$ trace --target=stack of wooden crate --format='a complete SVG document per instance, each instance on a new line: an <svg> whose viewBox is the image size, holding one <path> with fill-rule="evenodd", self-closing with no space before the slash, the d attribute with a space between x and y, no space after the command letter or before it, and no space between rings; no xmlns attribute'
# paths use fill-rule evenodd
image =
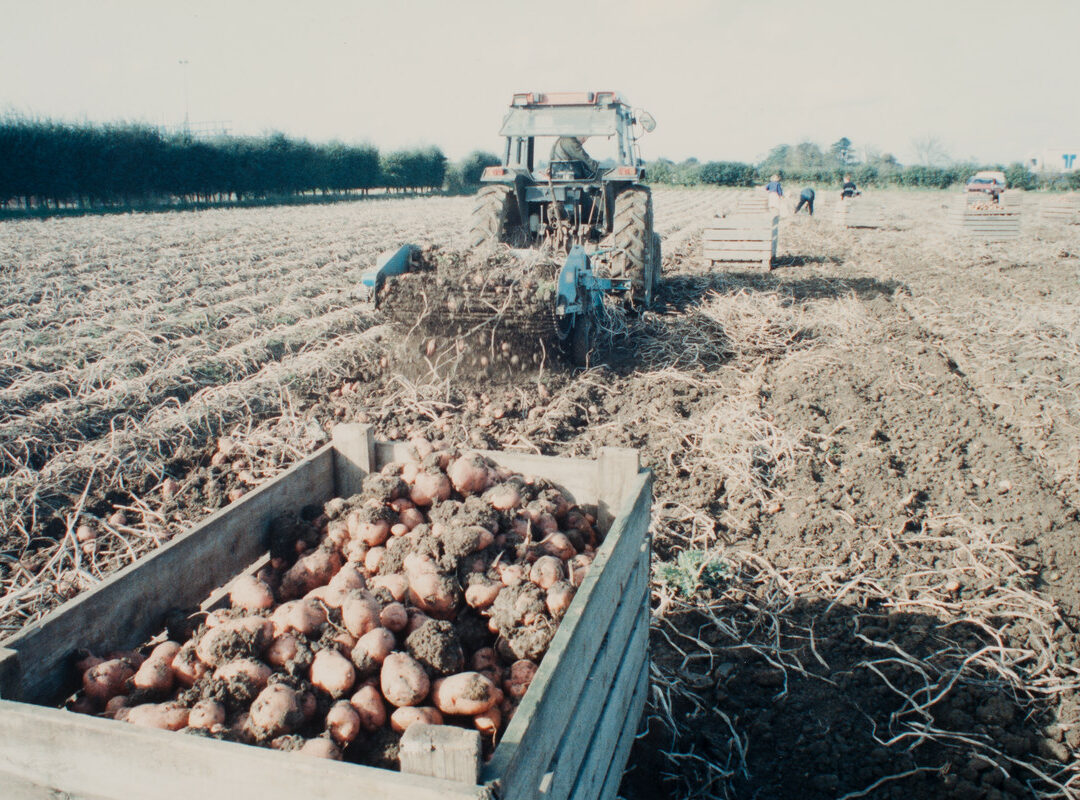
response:
<svg viewBox="0 0 1080 800"><path fill-rule="evenodd" d="M836 221L842 226L849 228L879 228L885 224L884 210L879 202L860 197L854 197L841 200L836 208Z"/></svg>
<svg viewBox="0 0 1080 800"><path fill-rule="evenodd" d="M953 202L948 219L952 228L963 237L987 241L1005 241L1018 238L1020 234L1021 212L1016 206L1005 206L999 203L995 204L988 196L976 196L974 200L966 193Z"/></svg>
<svg viewBox="0 0 1080 800"><path fill-rule="evenodd" d="M771 269L777 250L779 216L769 211L743 212L739 211L735 215L713 219L703 231L703 257L709 267L718 262L753 262L761 264L765 269Z"/></svg>
<svg viewBox="0 0 1080 800"><path fill-rule="evenodd" d="M602 448L596 461L491 451L483 454L512 471L548 478L596 515L604 540L528 690L487 764L482 763L478 731L452 726L413 725L401 741L401 772L297 756L225 741L149 729L54 707L71 689L71 664L79 648L100 652L137 646L162 629L167 612L173 607L212 606L218 588L266 563L270 521L282 513L359 491L364 475L407 457L407 444L375 441L370 426L344 425L334 429L333 441L285 473L0 644L0 797L26 799L63 797L111 800L138 798L221 800L244 797L286 800L296 798L410 800L523 800L542 796L556 800L614 799L644 705L648 686L649 583L651 474L640 469L637 450Z"/></svg>
<svg viewBox="0 0 1080 800"><path fill-rule="evenodd" d="M1047 200L1042 209L1042 217L1045 222L1056 224L1080 224L1080 196L1073 194L1064 194L1066 195L1053 196Z"/></svg>

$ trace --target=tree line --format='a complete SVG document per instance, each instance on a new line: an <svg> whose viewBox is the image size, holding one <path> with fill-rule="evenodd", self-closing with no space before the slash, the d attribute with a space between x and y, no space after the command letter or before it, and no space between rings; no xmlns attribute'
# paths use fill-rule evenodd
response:
<svg viewBox="0 0 1080 800"><path fill-rule="evenodd" d="M850 140L844 137L825 150L815 143L805 142L795 145L782 144L773 148L761 162L754 164L739 162L701 162L693 158L677 163L667 159L659 159L646 164L648 182L686 186L701 185L754 186L767 182L774 173L786 181L809 184L839 185L845 175L850 175L858 186L895 186L942 189L964 184L976 171L987 169L1004 171L1009 187L1028 189L1080 189L1080 173L1036 175L1019 162L1007 166L950 161L942 152L926 159L936 162L904 165L889 153L867 152L859 159Z"/></svg>
<svg viewBox="0 0 1080 800"><path fill-rule="evenodd" d="M0 119L0 207L41 208L132 206L165 202L198 203L282 198L308 193L334 194L365 193L377 187L397 191L441 190L447 178L447 159L437 147L381 154L373 145L317 144L276 133L260 137L220 136L206 141L140 124L75 124L10 116Z"/></svg>

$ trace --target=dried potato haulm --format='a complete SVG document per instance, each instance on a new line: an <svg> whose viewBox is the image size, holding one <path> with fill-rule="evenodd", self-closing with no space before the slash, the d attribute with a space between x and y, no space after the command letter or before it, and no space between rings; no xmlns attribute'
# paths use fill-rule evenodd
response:
<svg viewBox="0 0 1080 800"><path fill-rule="evenodd" d="M233 581L222 607L171 621L168 639L141 653L82 654L76 667L83 688L67 702L70 709L138 724L317 756L395 767L399 735L416 722L455 724L480 730L490 752L524 695L566 609L589 568L599 542L594 518L548 482L508 472L476 453L454 451L416 439L410 459L366 477L361 493L273 521L268 564Z"/></svg>

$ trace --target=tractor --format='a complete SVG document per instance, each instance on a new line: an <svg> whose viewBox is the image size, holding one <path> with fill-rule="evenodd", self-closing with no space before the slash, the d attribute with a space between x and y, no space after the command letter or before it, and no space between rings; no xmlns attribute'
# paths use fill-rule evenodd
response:
<svg viewBox="0 0 1080 800"><path fill-rule="evenodd" d="M645 170L638 149L639 134L655 129L655 121L649 113L630 107L617 92L526 92L514 94L499 134L506 139L501 165L485 168L470 223L469 247L478 247L492 243L504 243L514 247L547 247L566 254L577 244L588 253L597 275L629 283L628 302L636 306L650 307L661 276L660 238L654 231L651 190L642 184ZM614 146L613 157L600 163L595 172L580 160L548 160L552 144L561 137L602 138Z"/></svg>

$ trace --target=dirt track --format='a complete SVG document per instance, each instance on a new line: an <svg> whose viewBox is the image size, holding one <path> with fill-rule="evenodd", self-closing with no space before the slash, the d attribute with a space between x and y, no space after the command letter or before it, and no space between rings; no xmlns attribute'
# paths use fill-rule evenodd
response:
<svg viewBox="0 0 1080 800"><path fill-rule="evenodd" d="M707 271L696 256L701 228L712 214L734 204L735 193L662 190L656 196L657 227L666 240L662 309L630 321L603 364L576 377L552 372L514 386L396 378L379 367L386 341L356 309L348 288L377 251L407 237L454 244L469 201L415 200L319 208L17 223L1 254L24 278L5 277L2 382L4 433L0 624L10 631L159 541L315 447L337 419L371 420L388 439L416 431L470 444L590 456L601 445L635 446L656 473L654 671L648 719L623 790L626 797L1075 797L1080 790L1080 639L1080 521L1080 322L1080 227L1042 226L1030 197L1021 240L1003 245L963 244L946 228L943 193L884 193L890 227L847 232L833 224L827 198L815 218L782 219L780 265L773 271ZM70 536L77 509L102 524L99 544L85 551ZM222 469L209 467L213 438L231 432L244 456ZM166 475L180 484L175 498L160 495ZM103 521L117 506L127 509L123 526Z"/></svg>

